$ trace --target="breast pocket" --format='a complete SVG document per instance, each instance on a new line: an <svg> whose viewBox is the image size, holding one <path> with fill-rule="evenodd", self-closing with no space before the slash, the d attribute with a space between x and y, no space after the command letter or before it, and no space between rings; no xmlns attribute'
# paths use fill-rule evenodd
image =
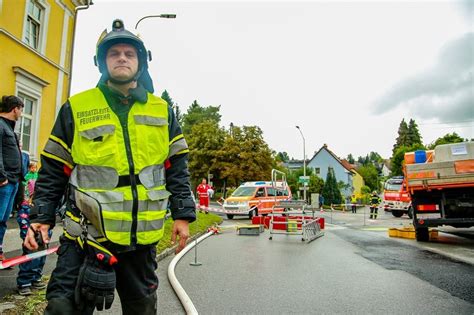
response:
<svg viewBox="0 0 474 315"><path fill-rule="evenodd" d="M143 115L135 115L134 117L137 134L137 140L139 148L144 148L147 156L149 157L153 157L158 161L163 161L167 157L169 149L168 142L169 142L168 129L168 122L166 118L162 117Z"/></svg>
<svg viewBox="0 0 474 315"><path fill-rule="evenodd" d="M117 153L117 143L115 134L116 130L115 125L104 125L86 129L84 129L79 132L80 136L81 146L85 155L92 159L99 159L103 157L107 157L113 155Z"/></svg>

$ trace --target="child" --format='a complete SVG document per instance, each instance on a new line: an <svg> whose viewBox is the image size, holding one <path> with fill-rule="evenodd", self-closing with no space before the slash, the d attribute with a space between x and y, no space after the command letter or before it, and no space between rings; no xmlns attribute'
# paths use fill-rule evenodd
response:
<svg viewBox="0 0 474 315"><path fill-rule="evenodd" d="M33 260L19 265L19 270L17 278L18 293L21 295L32 295L32 289L42 289L46 287L46 283L42 281L42 273L46 258L45 256ZM20 229L20 237L24 240L30 225L29 214L30 216L30 208L34 190L35 183L38 176L37 170L37 166L35 162L30 162L28 171L29 170L25 177L24 186L24 197L18 210L17 219ZM28 254L28 250L23 246L23 255Z"/></svg>

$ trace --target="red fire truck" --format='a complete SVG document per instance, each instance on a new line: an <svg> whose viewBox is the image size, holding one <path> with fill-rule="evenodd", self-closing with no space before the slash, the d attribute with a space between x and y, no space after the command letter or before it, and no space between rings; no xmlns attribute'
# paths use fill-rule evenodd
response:
<svg viewBox="0 0 474 315"><path fill-rule="evenodd" d="M383 203L384 211L391 212L393 216L397 217L401 217L403 214L407 214L412 219L413 214L410 195L407 190L405 181L403 176L396 176L387 180L384 185Z"/></svg>

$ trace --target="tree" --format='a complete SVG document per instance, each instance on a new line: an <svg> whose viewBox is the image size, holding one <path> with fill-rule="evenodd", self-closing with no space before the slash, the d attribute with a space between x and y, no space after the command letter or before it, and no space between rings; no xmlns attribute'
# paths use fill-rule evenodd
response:
<svg viewBox="0 0 474 315"><path fill-rule="evenodd" d="M290 158L287 153L288 152L278 152L276 155L276 159L283 162L287 162L291 159Z"/></svg>
<svg viewBox="0 0 474 315"><path fill-rule="evenodd" d="M181 111L178 105L179 104L175 104L174 108L175 112L175 115L177 120L180 125L181 125L183 120L183 116Z"/></svg>
<svg viewBox="0 0 474 315"><path fill-rule="evenodd" d="M207 174L209 173L213 174L215 179L219 182L220 174L220 170L218 166L218 156L225 138L226 133L223 129L219 127L217 123L212 121L204 121L204 122L194 125L190 133L186 138L190 151L188 164L191 176L191 181L195 184L199 182L201 178L207 178Z"/></svg>
<svg viewBox="0 0 474 315"><path fill-rule="evenodd" d="M383 158L376 152L372 152L372 150L369 154L369 158L370 162L374 164L379 163L383 161Z"/></svg>
<svg viewBox="0 0 474 315"><path fill-rule="evenodd" d="M321 194L322 190L324 186L324 180L318 176L314 174L311 174L310 176L310 180L308 190L309 193L317 193Z"/></svg>
<svg viewBox="0 0 474 315"><path fill-rule="evenodd" d="M182 130L185 135L189 135L194 125L201 123L207 120L214 122L218 124L220 122L221 116L219 112L220 110L220 106L213 106L203 107L198 104L196 99L191 105L183 116L182 123Z"/></svg>
<svg viewBox="0 0 474 315"><path fill-rule="evenodd" d="M403 166L404 156L406 152L412 152L418 150L422 150L426 148L421 144L416 144L410 147L404 146L399 147L392 157L391 162L391 175L394 176L399 176L403 175Z"/></svg>
<svg viewBox="0 0 474 315"><path fill-rule="evenodd" d="M324 185L324 181L320 177L313 173L313 168L306 168L306 175L310 177L308 186L307 187L307 191L309 194L314 193L321 193L322 189ZM288 184L292 192L294 193L298 190L301 185L298 181L300 176L304 176L304 171L303 167L292 172L286 171Z"/></svg>
<svg viewBox="0 0 474 315"><path fill-rule="evenodd" d="M350 164L354 164L355 162L355 160L352 154L350 153L349 155L348 153L347 160Z"/></svg>
<svg viewBox="0 0 474 315"><path fill-rule="evenodd" d="M341 204L342 202L342 196L338 187L337 181L334 173L334 169L328 166L328 170L326 180L322 189L322 195L324 198L324 203L325 205L336 204Z"/></svg>
<svg viewBox="0 0 474 315"><path fill-rule="evenodd" d="M378 190L379 188L379 181L377 168L372 164L367 164L369 165L364 165L358 168L357 171L363 178L366 186L367 185L371 190Z"/></svg>
<svg viewBox="0 0 474 315"><path fill-rule="evenodd" d="M408 126L404 119L403 118L399 126L398 132L398 136L396 140L396 142L393 147L392 153L392 157L393 155L399 147L404 146L409 146L408 137Z"/></svg>
<svg viewBox="0 0 474 315"><path fill-rule="evenodd" d="M364 161L363 165L369 165L370 163L370 159L368 153L364 159Z"/></svg>
<svg viewBox="0 0 474 315"><path fill-rule="evenodd" d="M422 138L419 132L418 127L415 121L416 120L410 119L408 126L407 143L410 146L412 146L416 144L422 144Z"/></svg>
<svg viewBox="0 0 474 315"><path fill-rule="evenodd" d="M232 133L227 133L222 145L217 152L215 168L220 170L220 177L225 180L228 186L238 186L242 182L246 181L267 180L271 180L271 170L275 163L270 148L263 138L263 132L258 126L242 126L244 127L233 126Z"/></svg>
<svg viewBox="0 0 474 315"><path fill-rule="evenodd" d="M161 96L161 98L167 102L169 106L169 107L173 107L174 103L167 90L164 90Z"/></svg>
<svg viewBox="0 0 474 315"><path fill-rule="evenodd" d="M461 137L455 132L451 133L449 133L435 140L435 141L428 145L429 150L430 149L434 149L437 145L453 143L457 143L467 141L467 139L464 139Z"/></svg>
<svg viewBox="0 0 474 315"><path fill-rule="evenodd" d="M164 90L161 96L162 99L166 101L171 108L173 108L177 120L180 125L182 124L182 114L177 103L175 104L174 102L167 91L168 90Z"/></svg>

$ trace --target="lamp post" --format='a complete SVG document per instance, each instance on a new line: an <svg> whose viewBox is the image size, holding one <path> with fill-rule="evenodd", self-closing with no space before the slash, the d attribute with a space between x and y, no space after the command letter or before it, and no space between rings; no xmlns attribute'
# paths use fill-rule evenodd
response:
<svg viewBox="0 0 474 315"><path fill-rule="evenodd" d="M303 140L303 169L304 175L303 173L304 178L303 185L303 193L304 201L306 202L306 164L305 145L305 139L300 127L298 126L295 127L299 130Z"/></svg>
<svg viewBox="0 0 474 315"><path fill-rule="evenodd" d="M139 19L135 26L135 28L136 30L138 26L141 21L148 18L155 18L153 17L162 18L172 19L176 18L176 14L161 14L157 15L150 15L142 17L140 20Z"/></svg>

